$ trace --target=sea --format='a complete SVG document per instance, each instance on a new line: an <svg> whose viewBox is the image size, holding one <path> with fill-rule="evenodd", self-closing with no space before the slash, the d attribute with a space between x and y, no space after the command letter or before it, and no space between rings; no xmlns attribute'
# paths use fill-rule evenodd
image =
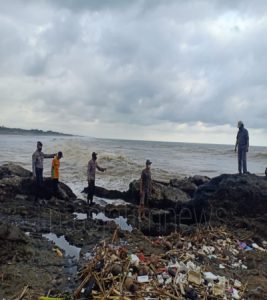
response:
<svg viewBox="0 0 267 300"><path fill-rule="evenodd" d="M10 162L14 162L26 168L31 170L32 166L32 154L36 149L36 142L40 140L43 144L43 151L46 155L62 151L64 156L61 161L60 172L60 180L70 186L74 192L78 197L85 198L85 195L81 193L84 188L87 184L87 179L86 175L88 162L91 158L91 153L94 151L98 153L98 164L102 167L107 168L106 172L97 172L96 180L96 184L107 189L115 189L123 191L128 189L129 184L132 180L140 178L141 171L144 168L146 159L150 159L152 162L151 170L153 179L163 181L168 181L173 178L178 178L191 176L199 174L210 177L214 177L224 173L232 174L237 173L237 155L234 151L234 145L197 144L191 143L147 141L103 139L74 136L42 136L8 135L0 135L0 165ZM259 175L263 175L267 164L267 147L261 147L251 146L248 153L248 170L252 173ZM51 168L51 159L46 159L44 165L44 176L50 176Z"/></svg>

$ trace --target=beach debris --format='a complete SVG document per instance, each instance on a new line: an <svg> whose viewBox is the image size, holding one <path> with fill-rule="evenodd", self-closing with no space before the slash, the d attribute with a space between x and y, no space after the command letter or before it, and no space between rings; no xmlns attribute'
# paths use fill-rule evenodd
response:
<svg viewBox="0 0 267 300"><path fill-rule="evenodd" d="M63 298L58 298L52 297L42 296L37 299L42 300L63 300Z"/></svg>
<svg viewBox="0 0 267 300"><path fill-rule="evenodd" d="M62 257L63 257L63 255L62 251L58 248L53 248L53 250L56 254L57 256Z"/></svg>
<svg viewBox="0 0 267 300"><path fill-rule="evenodd" d="M29 290L30 287L28 285L24 287L19 297L16 298L16 300L22 300Z"/></svg>
<svg viewBox="0 0 267 300"><path fill-rule="evenodd" d="M146 239L152 246L163 249L162 254L149 253L140 248L135 243L134 250L127 241L118 239L104 240L101 244L97 245L92 253L92 257L79 272L80 284L75 292L75 297L89 297L88 292L85 296L85 289L90 285L90 298L95 299L219 299L240 299L246 289L246 285L240 277L234 278L232 270L237 268L243 270L246 266L242 258L247 247L263 252L263 246L255 246L253 242L249 243L242 241L237 242L235 238L223 228L211 229L203 228L191 236L184 236L174 232L170 236ZM92 279L95 284L91 286Z"/></svg>
<svg viewBox="0 0 267 300"><path fill-rule="evenodd" d="M192 271L194 270L189 270L188 275L188 282L193 284L200 285L202 282L202 277L200 272Z"/></svg>
<svg viewBox="0 0 267 300"><path fill-rule="evenodd" d="M258 250L259 251L266 252L266 249L265 249L261 247L256 243L252 243L252 248Z"/></svg>

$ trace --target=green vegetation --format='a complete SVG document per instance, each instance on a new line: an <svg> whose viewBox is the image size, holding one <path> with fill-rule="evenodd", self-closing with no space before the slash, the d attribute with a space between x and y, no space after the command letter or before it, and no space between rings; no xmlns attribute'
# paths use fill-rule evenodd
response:
<svg viewBox="0 0 267 300"><path fill-rule="evenodd" d="M35 129L25 130L27 129L13 128L9 128L4 126L0 126L0 134L13 135L43 135L48 136L48 135L67 136L73 136L70 134L66 134L58 132L50 131L46 131Z"/></svg>

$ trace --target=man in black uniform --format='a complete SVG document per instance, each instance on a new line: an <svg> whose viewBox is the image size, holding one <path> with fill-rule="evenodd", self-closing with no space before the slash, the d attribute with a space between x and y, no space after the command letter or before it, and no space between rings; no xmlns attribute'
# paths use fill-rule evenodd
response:
<svg viewBox="0 0 267 300"><path fill-rule="evenodd" d="M246 158L249 146L249 135L247 129L244 128L244 123L241 121L239 121L237 126L239 129L236 140L235 151L237 151L237 146L238 148L238 168L239 174L242 174L242 170L244 174L248 173L247 168L247 158Z"/></svg>
<svg viewBox="0 0 267 300"><path fill-rule="evenodd" d="M140 187L140 200L139 213L138 220L140 221L145 217L145 213L144 206L148 204L150 199L152 187L151 171L150 169L152 162L149 160L147 160L146 163L146 168L142 170L141 176Z"/></svg>

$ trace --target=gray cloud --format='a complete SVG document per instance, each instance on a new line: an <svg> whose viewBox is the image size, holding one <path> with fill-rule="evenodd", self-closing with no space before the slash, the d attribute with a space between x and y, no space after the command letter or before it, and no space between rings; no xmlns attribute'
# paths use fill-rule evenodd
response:
<svg viewBox="0 0 267 300"><path fill-rule="evenodd" d="M10 3L6 1L0 4L0 75L2 79L0 85L1 119L11 124L12 114L8 104L12 100L14 113L20 114L22 126L36 125L43 127L48 124L55 124L57 130L64 128L66 123L76 124L74 130L79 133L79 123L102 122L116 127L137 125L146 130L147 126L161 126L170 129L168 124L197 124L201 121L206 127L230 125L235 126L236 120L243 119L248 127L266 129L266 114L267 42L265 36L267 26L266 1L260 0L251 2L247 0L233 1L124 1L76 1L67 0L57 1L28 1L26 6L22 0L15 0Z"/></svg>

